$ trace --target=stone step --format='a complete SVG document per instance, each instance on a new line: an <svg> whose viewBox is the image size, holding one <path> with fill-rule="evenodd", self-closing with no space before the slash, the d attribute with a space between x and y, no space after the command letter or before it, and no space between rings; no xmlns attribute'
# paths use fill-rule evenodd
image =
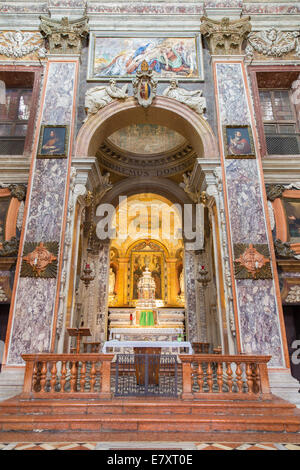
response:
<svg viewBox="0 0 300 470"><path fill-rule="evenodd" d="M237 416L243 416L247 415L256 416L289 416L295 414L295 406L283 400L275 398L271 402L254 401L256 402L244 401L241 402L204 400L200 402L192 401L185 401L165 399L154 401L147 400L147 405L143 399L128 400L120 399L115 399L110 401L104 400L40 400L27 400L14 398L6 401L0 404L0 415L20 415L37 414L41 415L45 414L50 415L54 414L67 415L76 413L87 414L105 414L128 415L138 414L151 415L168 415L173 414L192 415Z"/></svg>
<svg viewBox="0 0 300 470"><path fill-rule="evenodd" d="M132 432L160 432L164 433L177 432L222 432L226 431L233 432L241 431L250 432L281 432L300 433L300 417L298 416L247 416L228 416L224 417L220 416L186 415L177 414L168 416L149 416L148 414L128 415L116 415L100 414L84 415L80 414L66 415L57 414L55 415L0 415L0 430L4 432L13 431L26 432L26 431L42 433L48 431L72 431L109 432L120 431L129 433Z"/></svg>

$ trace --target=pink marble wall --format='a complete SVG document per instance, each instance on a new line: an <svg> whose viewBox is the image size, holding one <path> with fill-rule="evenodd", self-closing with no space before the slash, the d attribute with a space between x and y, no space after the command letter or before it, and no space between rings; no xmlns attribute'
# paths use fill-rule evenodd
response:
<svg viewBox="0 0 300 470"><path fill-rule="evenodd" d="M49 351L51 339L57 285L57 279L20 278L17 287L7 365L14 365L22 364L21 354L27 352L34 352ZM68 159L36 159L30 195L30 201L25 234L25 242L55 241L60 242L62 233L63 215L67 188L66 184L68 172ZM51 125L60 124L70 125L72 121L73 109L76 62L54 62L49 62L49 70L42 116L42 123Z"/></svg>
<svg viewBox="0 0 300 470"><path fill-rule="evenodd" d="M242 351L247 353L272 355L270 366L281 367L285 365L283 356L281 334L277 301L273 279L246 279L244 280L235 280L235 286L237 298L240 336ZM229 159L224 162L226 177L226 186L230 224L231 243L268 243L262 195L262 183L256 159ZM217 103L220 113L220 125L250 124L251 120L248 108L241 64L217 63L216 71L219 99Z"/></svg>

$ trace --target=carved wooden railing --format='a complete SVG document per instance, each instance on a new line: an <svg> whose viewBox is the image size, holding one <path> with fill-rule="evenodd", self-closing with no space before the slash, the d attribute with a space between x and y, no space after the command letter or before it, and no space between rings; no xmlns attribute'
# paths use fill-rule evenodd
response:
<svg viewBox="0 0 300 470"><path fill-rule="evenodd" d="M230 398L247 399L271 399L267 365L272 356L236 355L228 355L201 354L197 355L179 355L182 365L182 399L213 398L226 399Z"/></svg>
<svg viewBox="0 0 300 470"><path fill-rule="evenodd" d="M95 354L91 353L83 354L60 354L43 353L39 354L26 354L21 356L26 363L23 390L22 395L26 396L46 398L70 397L68 398L89 397L111 398L111 362L115 354Z"/></svg>

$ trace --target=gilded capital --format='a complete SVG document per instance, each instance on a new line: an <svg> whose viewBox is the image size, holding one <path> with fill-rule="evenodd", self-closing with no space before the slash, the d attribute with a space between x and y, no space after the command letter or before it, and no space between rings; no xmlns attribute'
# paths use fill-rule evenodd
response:
<svg viewBox="0 0 300 470"><path fill-rule="evenodd" d="M52 19L44 16L40 16L41 23L40 24L40 30L42 35L48 40L49 46L49 50L51 54L79 54L81 51L82 41L89 33L88 23L89 19L85 16L79 19L69 21L68 17L64 17L59 20Z"/></svg>
<svg viewBox="0 0 300 470"><path fill-rule="evenodd" d="M208 41L211 54L214 55L238 55L242 54L242 43L247 37L251 30L250 16L236 20L231 20L226 17L219 21L211 19L205 16L202 16L201 21L200 32L205 36Z"/></svg>

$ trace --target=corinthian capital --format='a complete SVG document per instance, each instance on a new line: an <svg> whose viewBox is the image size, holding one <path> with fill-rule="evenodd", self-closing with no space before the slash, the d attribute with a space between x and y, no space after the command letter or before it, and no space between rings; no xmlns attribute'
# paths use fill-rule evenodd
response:
<svg viewBox="0 0 300 470"><path fill-rule="evenodd" d="M226 17L219 21L210 19L204 15L201 20L200 32L207 38L209 45L210 51L212 55L233 55L242 54L242 44L250 32L251 28L250 17L247 17L236 20L231 20Z"/></svg>
<svg viewBox="0 0 300 470"><path fill-rule="evenodd" d="M49 42L50 53L55 54L80 54L82 43L82 39L86 37L89 31L88 26L88 17L86 16L79 19L69 21L68 17L64 17L60 20L52 19L44 16L40 16L41 23L40 24L40 30L42 34Z"/></svg>

